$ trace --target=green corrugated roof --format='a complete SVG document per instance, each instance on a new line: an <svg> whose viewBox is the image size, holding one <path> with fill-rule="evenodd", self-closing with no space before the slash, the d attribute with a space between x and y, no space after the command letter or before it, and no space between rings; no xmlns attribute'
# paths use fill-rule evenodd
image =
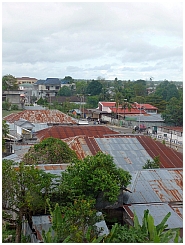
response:
<svg viewBox="0 0 185 245"><path fill-rule="evenodd" d="M125 121L137 121L137 117L125 117Z"/></svg>

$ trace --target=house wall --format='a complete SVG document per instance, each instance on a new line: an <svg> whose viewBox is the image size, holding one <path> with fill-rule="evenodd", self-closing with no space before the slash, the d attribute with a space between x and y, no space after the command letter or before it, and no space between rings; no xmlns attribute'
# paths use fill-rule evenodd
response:
<svg viewBox="0 0 185 245"><path fill-rule="evenodd" d="M8 93L10 94L4 94L3 97L4 97L3 101L9 101L11 104L19 106L18 107L18 109L22 109L21 101L20 92L19 90L19 94L14 94Z"/></svg>
<svg viewBox="0 0 185 245"><path fill-rule="evenodd" d="M19 126L17 126L17 134L22 135L22 128Z"/></svg>

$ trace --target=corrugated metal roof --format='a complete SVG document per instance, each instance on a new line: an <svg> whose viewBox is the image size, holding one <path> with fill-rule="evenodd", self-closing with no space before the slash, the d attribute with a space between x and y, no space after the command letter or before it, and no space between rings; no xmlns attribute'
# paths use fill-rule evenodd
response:
<svg viewBox="0 0 185 245"><path fill-rule="evenodd" d="M53 137L61 139L65 139L71 137L79 136L98 137L104 137L104 135L109 134L118 134L118 133L114 131L109 129L108 127L99 125L99 126L94 125L92 126L87 125L79 126L81 125L77 125L69 126L61 125L59 126L54 126L48 129L45 129L40 131L36 134L39 140L40 139L41 140L49 137Z"/></svg>
<svg viewBox="0 0 185 245"><path fill-rule="evenodd" d="M34 126L33 131L33 132L37 132L41 130L45 129L49 127L47 124L48 123L34 123L35 128Z"/></svg>
<svg viewBox="0 0 185 245"><path fill-rule="evenodd" d="M163 168L182 168L183 166L183 154L174 150L175 149L170 148L158 141L156 141L151 138L147 136L135 136L139 141L151 157L153 158L156 156L160 156L159 158L161 163L160 167Z"/></svg>
<svg viewBox="0 0 185 245"><path fill-rule="evenodd" d="M93 155L92 154L84 138L84 136L74 136L76 137L72 137L65 139L61 140L65 142L66 142L71 149L75 151L79 159L82 159L89 155Z"/></svg>
<svg viewBox="0 0 185 245"><path fill-rule="evenodd" d="M127 188L133 193L124 193L124 204L138 203L167 202L182 202L183 198L183 190L182 192L183 184L182 185L183 176L182 178L183 170L181 169L149 169L151 170L146 170L131 172L132 177L131 184Z"/></svg>
<svg viewBox="0 0 185 245"><path fill-rule="evenodd" d="M4 117L5 120L11 123L12 123L19 120L21 118L22 118L32 123L53 123L72 124L76 124L76 120L75 120L69 116L63 113L58 110L25 110L16 114L14 113Z"/></svg>
<svg viewBox="0 0 185 245"><path fill-rule="evenodd" d="M171 204L173 205L170 204L171 207L175 212L176 213L182 218L183 218L183 206L181 205L177 205Z"/></svg>
<svg viewBox="0 0 185 245"><path fill-rule="evenodd" d="M151 138L147 136L139 135L121 135L105 126L96 125L90 126L83 125L83 126L78 125L68 126L55 126L39 131L36 135L40 141L48 137L53 137L66 140L68 138L78 136L82 136L84 139L82 145L84 146L80 146L80 141L76 140L76 147L74 142L72 149L78 152L78 149L82 150L85 145L88 152L90 151L92 155L95 155L100 149L104 152L109 152L112 156L116 156L118 158L116 163L120 166L123 162L122 159L128 163L131 162L136 162L138 157L141 161L138 165L137 169L133 168L133 166L131 163L129 166L130 171L133 170L141 169L141 163L143 163L142 166L146 163L146 160L153 158L156 156L160 156L161 168L181 168L183 165L183 154L165 146L165 145L158 141L156 141ZM111 144L106 144L108 138L111 138ZM102 140L99 139L99 142L93 138L105 138ZM120 146L120 141L122 143ZM129 165L127 164L125 167Z"/></svg>
<svg viewBox="0 0 185 245"><path fill-rule="evenodd" d="M137 121L146 122L164 122L164 120L161 116L160 114L152 114L148 115L149 114L145 115L137 115Z"/></svg>
<svg viewBox="0 0 185 245"><path fill-rule="evenodd" d="M164 203L159 203L161 204L133 204L129 206L124 205L123 207L127 212L132 219L133 217L133 212L135 211L137 216L138 216L139 223L142 224L142 219L144 214L144 210L149 210L149 214L150 214L153 216L155 225L158 225L167 214L169 211L171 214L171 215L167 221L166 224L168 225L168 229L178 228L182 228L183 226L183 221L181 217L175 212L174 211L168 204Z"/></svg>
<svg viewBox="0 0 185 245"><path fill-rule="evenodd" d="M142 168L145 164L147 160L153 160L140 143L136 138L97 138L95 139L98 145L102 152L107 153L113 156L115 164L119 167L124 169L125 170L130 172L134 170L142 170Z"/></svg>
<svg viewBox="0 0 185 245"><path fill-rule="evenodd" d="M47 173L54 174L60 176L61 176L61 173L65 171L69 165L70 164L40 164L35 167L41 170L43 170Z"/></svg>
<svg viewBox="0 0 185 245"><path fill-rule="evenodd" d="M18 163L22 161L21 160L20 157L16 154L11 154L11 155L4 157L3 160L11 160Z"/></svg>

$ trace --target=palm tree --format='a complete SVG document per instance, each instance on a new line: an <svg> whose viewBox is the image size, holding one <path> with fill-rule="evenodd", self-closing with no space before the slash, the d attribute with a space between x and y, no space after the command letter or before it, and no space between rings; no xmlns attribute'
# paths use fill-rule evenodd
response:
<svg viewBox="0 0 185 245"><path fill-rule="evenodd" d="M124 99L122 105L122 109L124 109L124 121L125 119L125 110L127 107L130 112L132 108L132 104L127 101L127 99Z"/></svg>

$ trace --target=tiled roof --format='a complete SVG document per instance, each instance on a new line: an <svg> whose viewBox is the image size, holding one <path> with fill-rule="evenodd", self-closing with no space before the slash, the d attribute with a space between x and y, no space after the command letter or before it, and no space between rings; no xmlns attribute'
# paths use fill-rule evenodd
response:
<svg viewBox="0 0 185 245"><path fill-rule="evenodd" d="M44 84L47 85L61 85L61 81L57 78L47 78Z"/></svg>
<svg viewBox="0 0 185 245"><path fill-rule="evenodd" d="M18 113L17 114L13 113L3 118L7 121L7 122L12 123L19 120L21 118L26 120L32 123L52 123L71 124L76 124L76 121L67 115L63 113L58 110L25 110Z"/></svg>

